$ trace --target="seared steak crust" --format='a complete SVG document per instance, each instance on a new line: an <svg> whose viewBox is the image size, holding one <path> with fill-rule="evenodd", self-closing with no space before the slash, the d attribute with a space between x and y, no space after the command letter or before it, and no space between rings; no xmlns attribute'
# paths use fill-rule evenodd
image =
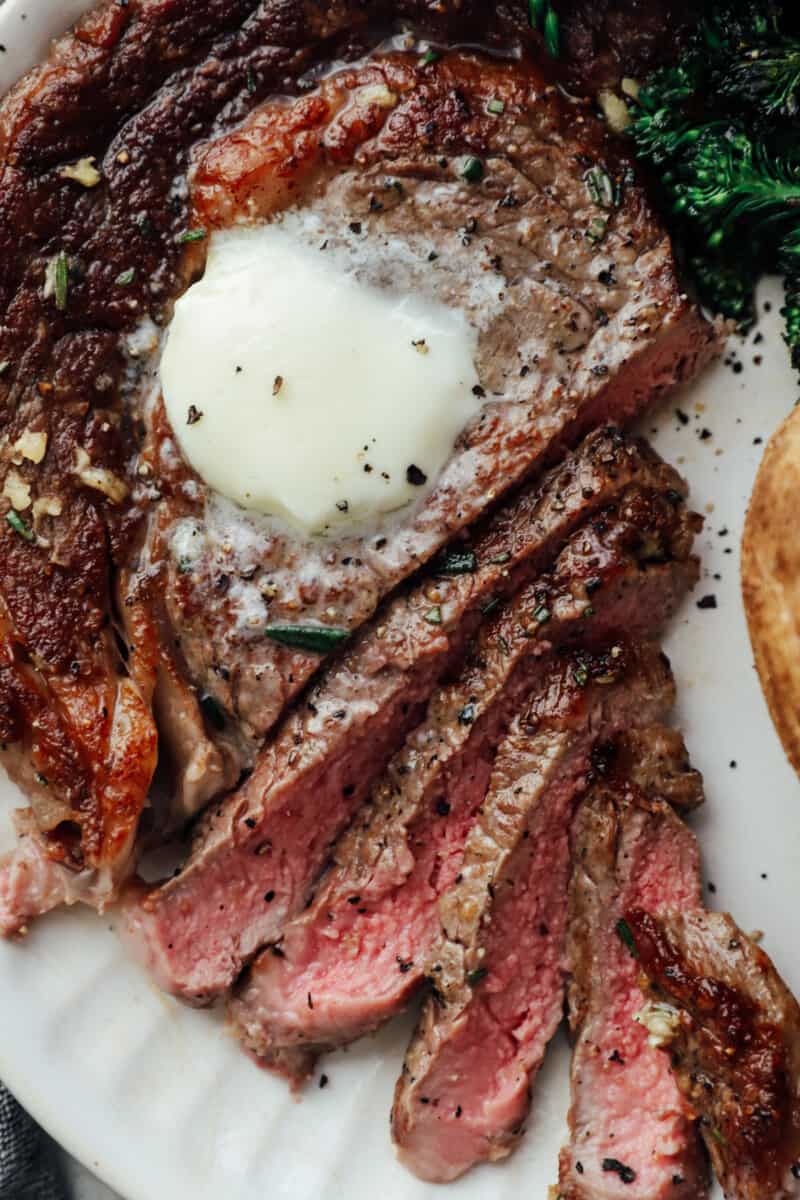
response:
<svg viewBox="0 0 800 1200"><path fill-rule="evenodd" d="M700 1129L725 1196L735 1200L780 1200L800 1194L800 1008L764 951L745 935L728 914L676 910L659 917L636 907L627 916L647 999L667 1002L673 1014L662 1042L688 1107L700 1116Z"/></svg>
<svg viewBox="0 0 800 1200"><path fill-rule="evenodd" d="M396 1089L392 1120L393 1135L401 1158L420 1177L438 1182L453 1179L478 1162L507 1156L519 1139L530 1102L532 1082L561 1017L566 976L565 945L570 821L591 769L591 750L597 739L664 716L675 696L668 663L655 647L625 648L619 645L592 659L583 652L558 664L520 712L496 757L487 794L468 837L458 876L440 901L441 930L429 958L432 993L426 1001Z"/></svg>
<svg viewBox="0 0 800 1200"><path fill-rule="evenodd" d="M674 488L659 494L634 483L610 506L599 511L574 533L551 571L540 576L483 627L455 681L440 688L429 700L426 717L376 782L366 805L333 851L334 867L324 875L313 903L282 930L279 957L267 950L255 963L230 1008L247 1048L271 1056L278 1047L302 1044L314 1051L348 1041L374 1028L403 1006L425 975L431 943L438 927L437 898L453 883L466 836L483 800L494 753L524 698L551 667L545 652L568 641L589 645L622 629L628 634L655 632L696 574L696 564L689 556L695 519L677 502Z"/></svg>
<svg viewBox="0 0 800 1200"><path fill-rule="evenodd" d="M349 651L331 665L303 706L285 720L243 788L211 811L182 873L131 909L131 926L140 951L164 987L188 999L205 999L228 988L253 952L277 937L286 919L302 908L338 834L369 793L370 784L422 714L422 707L436 680L456 661L486 608L525 583L555 555L580 521L600 506L613 506L628 485L640 481L643 494L655 496L653 512L662 511L667 552L672 553L671 533L682 527L685 541L675 536L674 554L686 559L692 528L680 516L682 485L678 476L639 443L629 442L614 430L597 432L539 483L486 521L471 542L476 570L447 578L436 572L390 604L355 640ZM226 900L235 879L236 904ZM262 900L267 891L275 893L268 908Z"/></svg>
<svg viewBox="0 0 800 1200"><path fill-rule="evenodd" d="M32 798L47 855L86 874L74 885L94 888L98 899L112 895L117 876L129 863L137 822L155 762L156 735L149 709L153 678L124 674L110 624L112 563L126 552L129 518L146 499L125 475L132 442L121 399L124 358L118 335L149 312L157 318L178 286L176 234L187 213L167 204L167 194L199 129L209 129L222 104L245 86L228 61L216 59L205 77L190 70L208 56L216 36L237 25L256 5L238 0L215 0L198 13L191 3L143 1L135 5L102 4L56 45L48 62L25 78L0 104L0 384L4 518L11 512L7 483L12 472L30 491L30 502L0 528L2 659L0 702L3 740L16 744L6 764ZM102 167L103 183L86 190L60 173L63 165L92 154ZM128 288L115 282L133 263L137 274ZM64 271L58 287L47 286L47 267Z"/></svg>
<svg viewBox="0 0 800 1200"><path fill-rule="evenodd" d="M577 812L571 835L572 876L569 897L567 950L570 975L568 991L570 1029L575 1039L571 1071L570 1141L561 1152L558 1193L566 1200L697 1200L707 1194L707 1172L697 1136L665 1057L648 1042L647 1030L635 1019L642 1005L637 966L617 931L619 923L631 903L646 903L652 912L698 909L700 905L699 853L694 836L664 800L677 794L683 807L692 807L703 800L700 776L689 767L680 736L660 725L636 731L599 750L594 763L598 778Z"/></svg>

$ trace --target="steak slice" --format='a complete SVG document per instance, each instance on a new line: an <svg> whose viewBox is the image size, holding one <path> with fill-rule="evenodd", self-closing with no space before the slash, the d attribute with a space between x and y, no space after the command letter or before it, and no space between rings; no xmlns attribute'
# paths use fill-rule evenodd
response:
<svg viewBox="0 0 800 1200"><path fill-rule="evenodd" d="M653 913L696 910L701 905L699 853L695 837L664 800L676 795L693 805L702 801L701 777L689 767L681 738L674 732L657 725L603 748L594 761L600 777L578 809L571 834L573 871L570 886L567 947L570 976L568 991L570 1028L575 1040L571 1070L570 1140L561 1152L558 1193L565 1200L698 1200L707 1194L707 1171L699 1140L664 1056L649 1043L646 1029L635 1020L642 1004L637 967L617 929L627 907L644 905Z"/></svg>
<svg viewBox="0 0 800 1200"><path fill-rule="evenodd" d="M174 435L158 402L148 417L151 435L144 456L164 498L152 517L135 596L156 584L192 681L243 735L242 761L248 763L285 706L319 667L319 654L275 643L262 632L268 623L358 628L385 595L507 491L600 421L627 421L669 386L692 375L717 345L716 335L678 288L669 240L634 180L631 164L614 155L589 110L565 100L536 65L451 51L432 64L416 54L377 55L331 75L294 102L281 97L262 106L229 134L199 148L191 176L194 226L213 231L245 220L281 223L299 241L323 252L347 277L458 308L477 332L476 367L484 408L460 436L433 492L368 536L308 537L211 495L175 452ZM616 187L618 202L596 202L596 176ZM201 271L208 244L196 242L186 268ZM480 161L482 180L470 182L463 174L465 155ZM193 547L190 561L184 556L189 532ZM600 221L603 237L588 236Z"/></svg>
<svg viewBox="0 0 800 1200"><path fill-rule="evenodd" d="M231 1005L234 1023L249 1050L274 1058L277 1049L300 1044L314 1052L349 1041L378 1026L406 1003L424 976L430 948L439 928L437 898L453 884L466 838L485 793L495 751L523 700L553 666L543 651L571 640L586 645L624 629L628 636L656 631L696 576L696 564L689 556L695 518L670 498L632 484L611 509L603 509L574 533L551 573L539 577L484 626L457 679L432 694L426 716L374 786L366 806L333 851L334 868L324 876L313 904L282 929L278 957L268 949L258 958ZM278 1066L296 1075L311 1067L313 1053L292 1060L282 1053Z"/></svg>
<svg viewBox="0 0 800 1200"><path fill-rule="evenodd" d="M587 784L594 743L632 725L649 724L663 716L673 702L674 689L667 661L654 645L619 650L616 661L607 653L589 659L584 651L559 663L516 718L494 762L488 791L468 836L459 873L439 904L441 931L429 956L428 971L433 983L396 1087L392 1119L393 1135L401 1160L422 1179L442 1182L454 1179L480 1161L500 1159L510 1153L520 1136L530 1102L532 1081L562 1016L566 971L565 949L570 827L574 807Z"/></svg>
<svg viewBox="0 0 800 1200"><path fill-rule="evenodd" d="M636 907L626 915L648 1002L643 1018L654 1029L690 1111L699 1115L701 1132L723 1191L732 1200L782 1200L800 1193L800 1008L765 953L740 930L728 914L675 910L660 917Z"/></svg>
<svg viewBox="0 0 800 1200"><path fill-rule="evenodd" d="M276 938L286 919L302 908L338 834L368 794L370 784L422 714L421 707L443 671L456 660L481 617L481 610L529 579L556 554L576 525L602 505L611 505L631 481L679 501L683 487L678 475L641 443L628 442L616 431L595 432L532 490L522 493L486 522L467 548L474 556L475 570L447 575L447 558L407 594L399 596L330 668L301 707L287 718L241 789L212 810L180 875L130 907L130 928L137 949L164 988L189 1000L208 999L225 990L259 947Z"/></svg>

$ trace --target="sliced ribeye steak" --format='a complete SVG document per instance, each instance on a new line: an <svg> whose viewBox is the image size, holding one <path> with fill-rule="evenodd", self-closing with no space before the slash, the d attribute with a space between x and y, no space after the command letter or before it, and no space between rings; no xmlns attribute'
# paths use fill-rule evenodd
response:
<svg viewBox="0 0 800 1200"><path fill-rule="evenodd" d="M144 0L134 5L101 2L0 105L0 350L4 453L0 465L3 487L0 718L9 767L35 801L11 889L17 891L35 862L37 908L78 896L103 904L131 866L137 826L155 763L157 717L162 768L172 769L172 802L148 809L148 824L174 826L232 785L283 708L320 664L318 655L277 645L264 634L266 621L356 628L388 591L562 444L610 414L626 419L670 384L689 377L716 347L717 335L679 291L669 243L627 162L608 147L590 110L559 95L533 63L446 52L436 63L412 51L368 58L395 18L420 20L440 38L509 50L534 44L522 2L498 6L406 0L319 4L311 0L216 0L200 14L185 0ZM176 298L202 270L206 244L186 242L187 229L278 218L289 199L299 228L324 228L331 254L348 271L460 307L479 330L477 364L486 401L481 417L463 435L431 495L384 531L320 548L211 494L181 463L155 387L160 338ZM124 654L117 655L110 601L119 567ZM319 66L357 53L361 63L319 81ZM464 177L465 155L481 164L481 179ZM387 242L404 247L398 261L386 256Z"/></svg>
<svg viewBox="0 0 800 1200"><path fill-rule="evenodd" d="M333 868L324 875L313 902L281 931L279 956L267 950L258 958L231 1006L235 1024L249 1050L274 1058L276 1050L301 1044L311 1052L292 1061L282 1054L277 1065L296 1072L309 1067L315 1050L341 1044L377 1027L405 1004L424 977L432 943L439 929L437 902L456 877L465 840L484 797L496 749L525 698L553 666L545 651L571 641L586 647L623 630L628 637L656 633L696 575L696 562L689 557L695 520L678 501L673 486L661 494L632 483L613 504L600 510L575 532L551 571L537 578L484 625L457 678L433 693L424 719L373 786L370 797L333 851Z"/></svg>
<svg viewBox="0 0 800 1200"><path fill-rule="evenodd" d="M570 1140L561 1152L558 1191L563 1200L698 1200L707 1195L707 1168L693 1121L689 1118L665 1056L650 1043L647 1030L635 1019L643 1006L637 966L619 932L626 908L642 904L655 913L698 910L701 903L699 852L694 836L666 802L678 799L683 808L702 802L701 777L689 767L681 737L665 727L652 727L599 748L593 763L598 779L580 806L571 833L572 875L568 909L569 1021L575 1042L571 1070Z"/></svg>
<svg viewBox="0 0 800 1200"><path fill-rule="evenodd" d="M496 757L487 791L468 836L459 872L439 903L441 927L428 960L431 985L396 1088L392 1117L393 1135L401 1160L421 1178L441 1182L454 1179L476 1163L506 1157L518 1142L530 1104L532 1083L562 1015L567 966L565 952L570 826L574 809L587 783L596 740L663 718L675 696L668 662L654 644L637 647L617 645L595 657L584 651L557 664L541 688L522 707Z"/></svg>
<svg viewBox="0 0 800 1200"><path fill-rule="evenodd" d="M681 479L645 448L609 431L592 435L539 485L502 509L478 531L470 546L475 569L447 577L434 567L432 576L391 603L354 641L348 652L325 673L302 707L286 719L241 790L213 809L181 874L131 907L131 928L141 953L163 986L187 999L207 999L228 988L246 962L261 946L276 939L287 919L302 909L339 833L369 793L370 785L417 719L437 678L456 661L483 610L539 572L577 526L602 507L614 506L629 484L656 498L652 512L662 510L666 537L663 547L654 517L650 554L686 560L690 550L692 523L682 517Z"/></svg>
<svg viewBox="0 0 800 1200"><path fill-rule="evenodd" d="M638 907L625 915L647 1002L643 1018L656 1033L690 1111L700 1116L699 1127L724 1194L731 1200L782 1200L800 1195L800 1008L763 950L744 934L728 914L674 910L660 917Z"/></svg>

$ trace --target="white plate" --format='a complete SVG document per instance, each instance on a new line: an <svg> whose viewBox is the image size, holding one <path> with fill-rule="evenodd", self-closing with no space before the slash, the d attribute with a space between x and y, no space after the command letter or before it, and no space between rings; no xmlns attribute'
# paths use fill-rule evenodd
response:
<svg viewBox="0 0 800 1200"><path fill-rule="evenodd" d="M394 1160L387 1132L391 1091L411 1022L410 1018L325 1063L331 1083L295 1104L281 1084L244 1059L218 1019L189 1010L161 995L122 953L110 920L76 911L42 920L22 946L0 944L0 1075L55 1138L129 1200L254 1200L267 1195L276 1200L414 1200L446 1194L412 1179ZM779 290L771 286L772 313L762 321L765 344L739 351L745 369L738 375L721 364L651 423L657 447L689 477L695 507L707 515L706 533L699 539L705 574L694 597L686 603L666 640L680 687L679 719L696 763L706 775L708 802L696 821L705 855L705 877L716 884L715 905L731 909L746 930L766 929L765 945L789 983L800 993L796 919L800 850L800 794L768 718L752 665L739 591L739 541L746 502L765 440L795 401L798 389L779 335ZM480 1168L447 1191L455 1200L544 1196L554 1177L568 1099L566 1044L559 1038L537 1083L529 1132L517 1154L505 1165ZM9 0L0 11L0 92L45 51L46 42L85 6L83 0ZM3 777L0 798L7 809L19 796ZM698 611L695 600L714 592L718 609ZM691 417L685 427L673 416L677 404ZM754 354L764 355L762 367L751 365Z"/></svg>

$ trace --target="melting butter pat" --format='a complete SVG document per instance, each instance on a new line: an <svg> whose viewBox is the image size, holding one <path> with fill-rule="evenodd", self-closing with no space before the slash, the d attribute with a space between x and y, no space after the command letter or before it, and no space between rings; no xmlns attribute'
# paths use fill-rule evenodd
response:
<svg viewBox="0 0 800 1200"><path fill-rule="evenodd" d="M430 491L452 452L457 435L482 406L475 366L476 334L461 312L417 294L409 295L369 283L369 238L360 240L357 252L328 250L322 240L302 237L302 226L275 224L218 231L211 236L205 275L178 300L162 356L161 379L168 416L185 459L211 488L248 509L278 516L303 533L328 533L374 520L409 505Z"/></svg>

